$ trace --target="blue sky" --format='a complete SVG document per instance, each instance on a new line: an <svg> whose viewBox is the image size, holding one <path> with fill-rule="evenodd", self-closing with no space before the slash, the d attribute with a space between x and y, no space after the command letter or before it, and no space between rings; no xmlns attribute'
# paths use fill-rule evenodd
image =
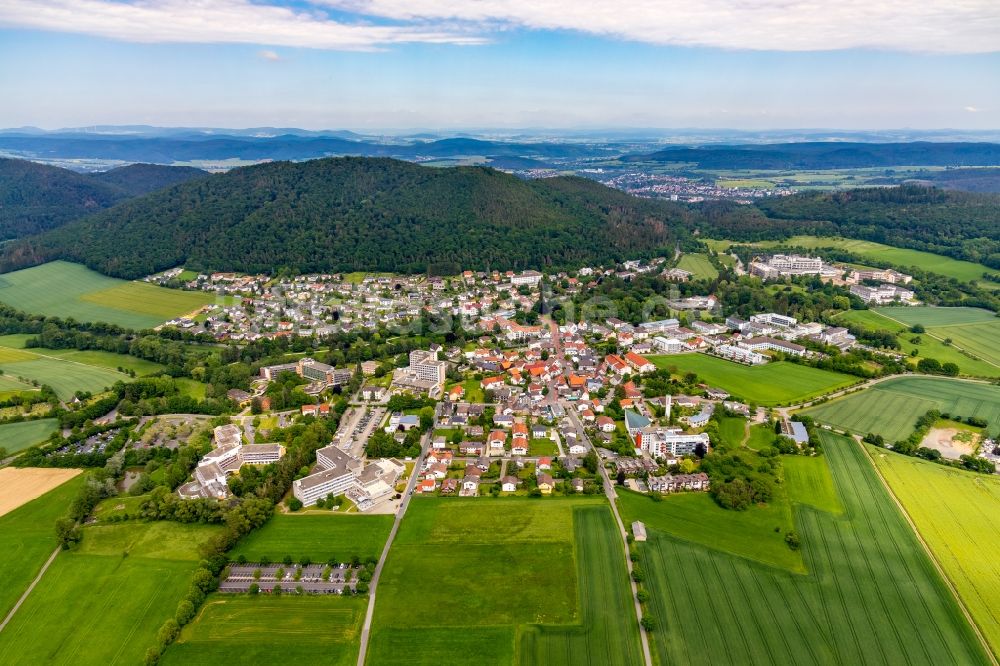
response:
<svg viewBox="0 0 1000 666"><path fill-rule="evenodd" d="M949 1L843 0L817 17L816 4L792 0L634 0L627 7L598 0L327 0L289 4L232 0L20 0L9 7L0 2L0 126L34 125L49 128L98 124L140 124L239 127L270 125L312 128L720 127L746 129L791 128L927 128L994 129L1000 127L1000 4L992 0L964 0L958 12Z"/></svg>

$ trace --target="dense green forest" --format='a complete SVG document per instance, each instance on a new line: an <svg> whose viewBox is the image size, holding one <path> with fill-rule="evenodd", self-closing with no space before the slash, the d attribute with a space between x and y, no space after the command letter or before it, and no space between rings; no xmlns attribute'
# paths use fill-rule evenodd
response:
<svg viewBox="0 0 1000 666"><path fill-rule="evenodd" d="M1000 268L1000 195L947 191L916 185L888 188L869 188L830 193L814 193L764 200L758 205L769 217L783 220L787 231L824 235L833 231L839 235L932 252ZM822 222L802 224L801 220L816 220ZM815 228L807 229L808 224L814 224Z"/></svg>
<svg viewBox="0 0 1000 666"><path fill-rule="evenodd" d="M636 198L583 178L561 178L527 181L488 168L470 167L438 169L383 158L335 158L296 163L283 162L263 164L202 178L126 202L43 235L7 246L1 264L4 271L59 258L81 262L103 273L131 279L180 264L196 269L270 271L286 267L305 272L363 270L456 272L460 268L501 269L564 267L669 253L692 223L692 212L682 205Z"/></svg>
<svg viewBox="0 0 1000 666"><path fill-rule="evenodd" d="M205 171L192 167L137 163L93 174L90 177L101 182L114 186L122 190L130 196L139 196L164 188L209 175Z"/></svg>
<svg viewBox="0 0 1000 666"><path fill-rule="evenodd" d="M0 158L0 242L46 231L87 215L107 208L125 199L207 174L199 169L140 164L132 165L97 174L82 174L69 170L22 160Z"/></svg>

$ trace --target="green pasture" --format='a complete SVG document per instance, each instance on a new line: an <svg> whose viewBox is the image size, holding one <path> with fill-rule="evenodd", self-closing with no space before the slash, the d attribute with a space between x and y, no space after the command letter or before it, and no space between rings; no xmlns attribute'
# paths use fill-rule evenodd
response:
<svg viewBox="0 0 1000 666"><path fill-rule="evenodd" d="M874 447L867 448L877 468L914 523L921 536L952 583L995 654L1000 654L1000 571L991 555L1000 541L1000 478L953 469L916 458L904 456Z"/></svg>
<svg viewBox="0 0 1000 666"><path fill-rule="evenodd" d="M678 268L691 272L694 279L713 279L719 276L718 270L711 262L706 254L696 253L687 253L683 255L678 263Z"/></svg>
<svg viewBox="0 0 1000 666"><path fill-rule="evenodd" d="M787 362L772 362L757 366L747 366L704 354L685 354L648 356L649 360L661 369L675 367L679 373L695 372L702 381L730 392L733 396L765 406L772 406L784 404L797 404L856 383L857 379L846 375Z"/></svg>
<svg viewBox="0 0 1000 666"><path fill-rule="evenodd" d="M745 511L732 511L721 508L708 493L685 493L671 494L658 503L648 495L625 491L618 491L618 504L623 520L628 524L637 520L645 523L646 527L687 542L720 550L740 558L744 558L796 573L804 573L806 569L800 553L790 550L784 542L784 534L793 528L791 509L787 496L780 487L770 504L752 506Z"/></svg>
<svg viewBox="0 0 1000 666"><path fill-rule="evenodd" d="M966 307L917 307L897 306L875 308L874 312L902 323L908 327L919 323L927 328L942 326L953 326L1000 321L994 313L985 309Z"/></svg>
<svg viewBox="0 0 1000 666"><path fill-rule="evenodd" d="M163 622L174 615L178 603L185 595L199 560L198 545L221 528L198 525L132 522L116 525L87 527L79 550L61 552L40 582L0 635L0 664L62 663L103 665L142 663L146 650L156 641L156 634Z"/></svg>
<svg viewBox="0 0 1000 666"><path fill-rule="evenodd" d="M991 430L1000 427L1000 387L990 384L927 376L908 376L890 379L858 392L801 411L821 422L858 434L877 433L891 442L906 438L914 430L917 418L929 410L936 409L942 412L965 417L976 416L988 420Z"/></svg>
<svg viewBox="0 0 1000 666"><path fill-rule="evenodd" d="M314 663L336 666L352 666L356 663L360 641L360 632L368 601L367 597L342 597L282 595L277 597L269 595L250 596L217 594L209 598L193 621L183 629L177 640L165 653L160 663L169 666L234 664L259 665L267 664Z"/></svg>
<svg viewBox="0 0 1000 666"><path fill-rule="evenodd" d="M137 329L153 327L167 320L190 312L216 300L213 295L201 292L168 289L141 282L129 282L105 276L80 265L62 261L56 261L34 267L0 275L0 301L29 313L75 319L79 321L100 321Z"/></svg>
<svg viewBox="0 0 1000 666"><path fill-rule="evenodd" d="M986 361L986 355L999 353L990 350L993 334L1000 336L1000 321L965 325L959 327L929 328L922 334L909 333L909 325L880 314L881 310L848 310L836 316L837 321L846 326L856 326L870 330L880 330L896 333L900 346L900 353L907 355L908 364L915 367L920 358L932 358L942 363L955 362L963 375L979 377L1000 376L1000 360ZM971 351L981 345L985 347L974 358L962 352L958 347L967 348ZM945 344L942 340L952 336L954 344ZM958 310L975 310L970 308L948 308ZM914 349L917 356L909 356ZM920 342L911 342L918 337ZM999 330L989 331L990 327ZM912 308L916 310L926 308Z"/></svg>
<svg viewBox="0 0 1000 666"><path fill-rule="evenodd" d="M803 664L988 664L988 657L911 529L893 503L858 443L823 431L820 436L844 512L838 516L799 504L793 509L807 576L735 556L717 547L672 536L659 526L647 524L648 542L637 544L640 565L647 576L643 585L651 595L646 612L657 623L650 635L657 663L712 664L758 663ZM715 525L719 534L726 534L728 525Z"/></svg>
<svg viewBox="0 0 1000 666"><path fill-rule="evenodd" d="M0 618L5 617L36 576L48 558L58 545L54 529L55 521L67 513L68 505L75 497L85 481L85 475L79 475L37 498L0 517L0 549L5 555L5 562L0 575ZM6 630L0 636L0 645L5 634Z"/></svg>
<svg viewBox="0 0 1000 666"><path fill-rule="evenodd" d="M835 488L828 464L823 456L786 456L782 457L784 480L790 500L794 503L807 505L832 514L842 513L843 509Z"/></svg>
<svg viewBox="0 0 1000 666"><path fill-rule="evenodd" d="M303 557L308 557L314 562L325 562L333 558L339 561L349 561L354 555L364 560L370 557L379 558L394 520L393 515L340 515L334 512L328 513L274 514L262 528L252 532L239 543L230 554L231 559L244 554L249 561L257 561L265 557L277 562L289 554L297 561Z"/></svg>
<svg viewBox="0 0 1000 666"><path fill-rule="evenodd" d="M516 664L515 654L521 655L522 663L635 664L637 629L628 601L627 582L621 546L605 500L593 498L514 499L418 498L410 505L380 579L369 656L369 664L397 664L401 648L405 645L408 663ZM615 653L605 659L608 649Z"/></svg>
<svg viewBox="0 0 1000 666"><path fill-rule="evenodd" d="M0 447L5 448L8 454L17 452L44 442L54 432L58 429L58 423L56 419L40 419L6 424L0 424Z"/></svg>

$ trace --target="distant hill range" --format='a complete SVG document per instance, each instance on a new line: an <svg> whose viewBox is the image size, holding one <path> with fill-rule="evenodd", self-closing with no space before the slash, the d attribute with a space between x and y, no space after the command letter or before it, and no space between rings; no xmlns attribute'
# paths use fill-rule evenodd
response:
<svg viewBox="0 0 1000 666"><path fill-rule="evenodd" d="M179 265L202 269L272 272L282 268L304 272L366 270L449 273L464 269L514 269L576 266L672 252L677 240L688 232L690 211L680 204L636 198L587 179L570 177L525 181L493 169L477 167L431 168L384 158L330 158L310 161L266 163L196 179L121 203L38 236L7 244L0 262L0 269L9 270L59 258L80 262L111 276L134 278Z"/></svg>
<svg viewBox="0 0 1000 666"><path fill-rule="evenodd" d="M679 163L692 164L701 169L749 169L772 170L834 169L906 166L1000 166L1000 143L947 143L925 142L890 143L802 142L798 143L747 145L713 145L694 148L674 147L648 154L636 154L623 157L623 161L635 163Z"/></svg>
<svg viewBox="0 0 1000 666"><path fill-rule="evenodd" d="M52 229L78 218L109 207L131 197L194 178L207 175L204 171L188 168L138 164L89 175L81 174L68 170L21 160L0 159L0 241L7 240Z"/></svg>

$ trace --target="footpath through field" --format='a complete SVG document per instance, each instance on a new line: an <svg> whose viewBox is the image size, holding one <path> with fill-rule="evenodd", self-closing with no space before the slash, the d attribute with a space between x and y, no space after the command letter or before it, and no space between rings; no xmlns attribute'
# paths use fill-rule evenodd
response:
<svg viewBox="0 0 1000 666"><path fill-rule="evenodd" d="M401 522L410 502L419 472L430 443L432 431L424 434L421 446L421 453L416 460L400 506L370 583L368 604L360 638L360 645L357 664L361 666L365 665L371 627L374 613L377 587L380 576Z"/></svg>
<svg viewBox="0 0 1000 666"><path fill-rule="evenodd" d="M39 582L62 548L58 546L52 553L43 566L36 577L11 609L0 625L0 632L2 632Z"/></svg>
<svg viewBox="0 0 1000 666"><path fill-rule="evenodd" d="M637 584L633 578L633 564L629 555L629 545L627 539L627 533L616 503L617 496L604 464L599 465L602 475L605 493L611 506L624 546L626 564L636 616L636 620L639 624L639 630L645 666L653 666L652 658L647 633L641 624L642 614L641 606L637 596L638 592ZM568 409L567 412L573 421L576 428L581 433L586 443L593 449L593 444L589 440L579 420L575 409Z"/></svg>

